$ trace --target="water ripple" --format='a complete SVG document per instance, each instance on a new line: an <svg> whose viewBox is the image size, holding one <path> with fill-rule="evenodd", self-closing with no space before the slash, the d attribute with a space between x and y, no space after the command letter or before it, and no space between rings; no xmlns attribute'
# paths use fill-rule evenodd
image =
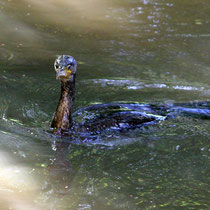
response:
<svg viewBox="0 0 210 210"><path fill-rule="evenodd" d="M192 91L200 91L200 92L209 90L209 87L205 87L199 86L198 87L194 86L180 85L176 85L170 84L172 85L161 83L155 83L149 84L145 82L135 80L121 79L93 79L91 80L86 80L82 82L87 83L91 83L98 84L102 87L112 86L117 87L126 87L127 89L134 90L142 89L147 88L152 88L157 89L164 88L177 90Z"/></svg>

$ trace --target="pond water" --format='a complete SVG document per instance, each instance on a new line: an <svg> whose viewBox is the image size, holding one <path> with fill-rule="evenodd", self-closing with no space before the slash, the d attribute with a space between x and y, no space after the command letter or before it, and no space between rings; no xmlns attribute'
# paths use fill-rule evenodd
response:
<svg viewBox="0 0 210 210"><path fill-rule="evenodd" d="M209 193L209 158L210 120L197 117L178 115L171 119L152 125L126 132L100 136L99 140L88 143L74 143L53 137L47 133L59 97L60 85L55 78L53 63L57 55L69 54L75 57L78 63L75 110L91 104L116 102L158 104L189 103L187 102L210 101L210 31L210 5L208 0L199 1L195 0L115 0L88 0L84 1L72 0L35 0L0 0L0 174L0 209L130 209L206 209L210 208Z"/></svg>

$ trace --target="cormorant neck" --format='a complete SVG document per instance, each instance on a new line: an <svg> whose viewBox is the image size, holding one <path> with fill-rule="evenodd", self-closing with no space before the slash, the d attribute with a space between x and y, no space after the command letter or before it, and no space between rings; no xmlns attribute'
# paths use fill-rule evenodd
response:
<svg viewBox="0 0 210 210"><path fill-rule="evenodd" d="M71 79L69 80L61 80L61 92L59 101L51 126L53 128L55 128L63 130L67 130L71 128L72 126L72 117L73 105L75 93L75 79L76 75L73 75Z"/></svg>

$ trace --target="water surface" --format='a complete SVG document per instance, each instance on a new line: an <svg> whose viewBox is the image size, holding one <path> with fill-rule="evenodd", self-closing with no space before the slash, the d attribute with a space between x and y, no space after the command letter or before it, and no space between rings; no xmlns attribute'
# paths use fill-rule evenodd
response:
<svg viewBox="0 0 210 210"><path fill-rule="evenodd" d="M179 1L165 0L127 0L113 1L109 0L65 1L48 0L44 1L34 0L9 1L1 0L0 5L0 155L0 205L1 209L108 209L174 209L182 207L188 209L209 209L209 150L210 124L209 120L182 115L155 125L123 133L101 135L100 140L85 144L73 144L51 136L47 132L59 97L60 85L55 79L53 63L57 54L70 54L76 58L78 65L75 110L87 105L99 103L121 102L163 104L184 103L200 101L209 101L210 93L210 63L209 59L210 39L209 27L210 23L209 0L198 1L194 0Z"/></svg>

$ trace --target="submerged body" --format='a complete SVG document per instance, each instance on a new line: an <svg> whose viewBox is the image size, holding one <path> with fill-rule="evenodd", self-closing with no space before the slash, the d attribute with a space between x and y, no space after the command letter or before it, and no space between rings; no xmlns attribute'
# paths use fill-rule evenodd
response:
<svg viewBox="0 0 210 210"><path fill-rule="evenodd" d="M77 66L77 62L72 56L62 55L57 58L54 63L56 74L56 78L61 80L61 92L59 101L54 117L50 126L60 133L71 133L75 131L82 132L100 133L103 130L109 128L117 130L127 129L139 127L145 125L154 123L158 121L163 120L175 113L192 114L200 116L204 118L210 118L210 111L208 108L206 109L201 106L196 108L185 107L169 105L159 106L154 105L134 104L122 104L118 103L112 104L103 104L90 106L86 107L81 110L77 111L74 115L82 115L83 112L93 112L93 117L91 117L81 123L75 123L72 117L73 111L73 107L75 95L75 83Z"/></svg>

